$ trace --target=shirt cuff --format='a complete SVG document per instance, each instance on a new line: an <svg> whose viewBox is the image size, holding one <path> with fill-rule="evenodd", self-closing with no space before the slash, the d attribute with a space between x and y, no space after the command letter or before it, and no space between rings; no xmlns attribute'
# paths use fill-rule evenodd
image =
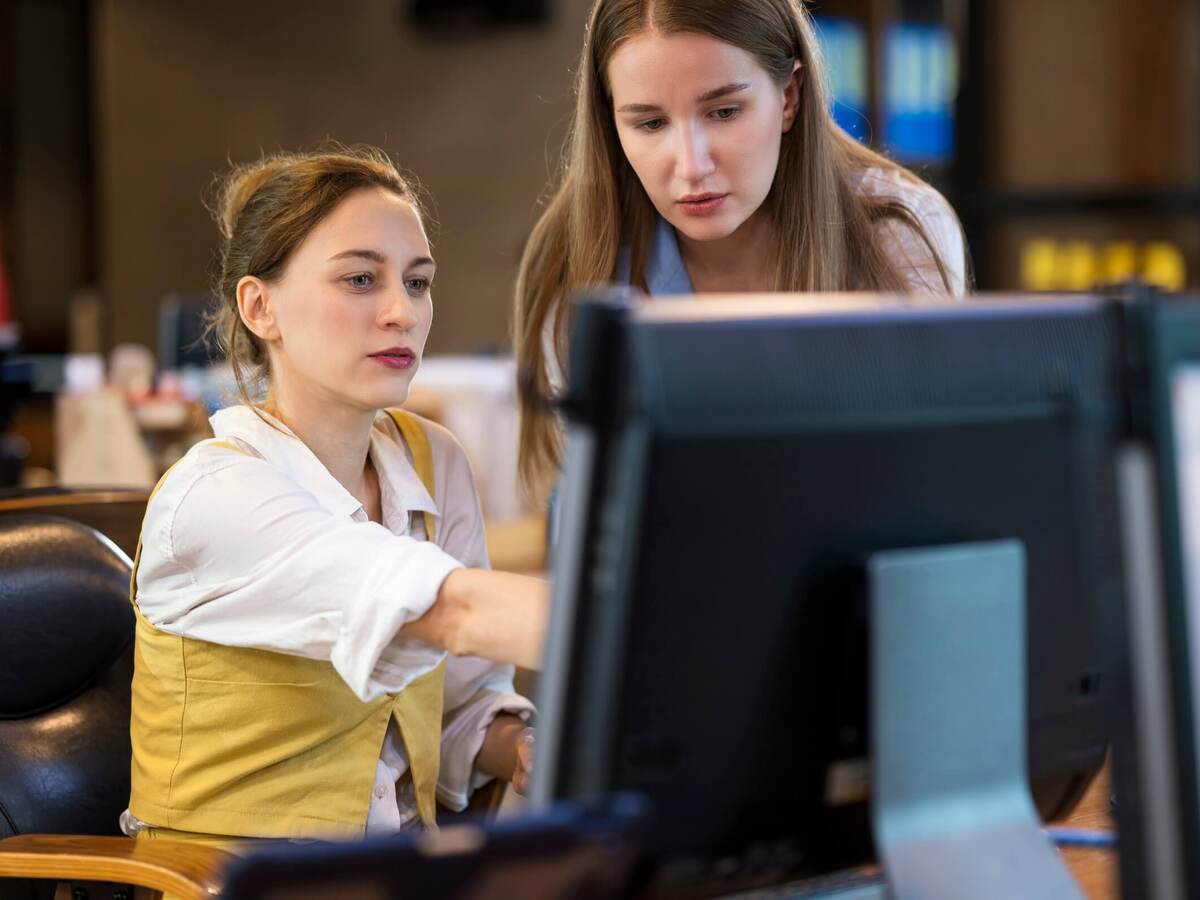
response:
<svg viewBox="0 0 1200 900"><path fill-rule="evenodd" d="M404 625L422 617L436 601L442 584L451 572L464 566L431 542L423 542L411 549L395 572L385 569L376 583L354 610L344 621L330 655L330 661L341 677L360 700L369 702L385 694L398 692L438 662L442 653L440 649L421 643L427 650L418 654L425 666L414 664L405 677L387 679L387 683L381 683L373 677L387 647L395 644ZM380 670L395 669L394 659Z"/></svg>
<svg viewBox="0 0 1200 900"><path fill-rule="evenodd" d="M475 760L482 746L487 730L497 715L503 712L514 714L527 722L535 711L534 704L520 694L483 691L453 712L443 729L441 766L437 794L442 805L454 811L466 809L472 792L492 780L493 776L478 771L475 767Z"/></svg>

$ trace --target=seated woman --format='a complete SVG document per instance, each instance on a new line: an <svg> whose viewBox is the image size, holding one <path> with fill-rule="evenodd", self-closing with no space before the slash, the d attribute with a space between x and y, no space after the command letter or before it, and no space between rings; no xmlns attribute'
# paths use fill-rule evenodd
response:
<svg viewBox="0 0 1200 900"><path fill-rule="evenodd" d="M513 691L511 663L537 665L548 608L548 585L535 579L488 571L483 522L468 461L447 430L393 407L404 403L431 325L434 264L415 192L381 150L337 151L271 156L229 174L216 211L222 240L214 331L234 366L243 402L212 417L215 438L196 445L161 481L148 506L130 590L138 616L132 715L132 796L121 822L127 833L224 843L242 838L313 838L388 833L415 822L433 825L437 802L459 811L474 789L492 778L512 779L521 790L530 765L529 702ZM251 396L254 381L267 389L261 403Z"/></svg>

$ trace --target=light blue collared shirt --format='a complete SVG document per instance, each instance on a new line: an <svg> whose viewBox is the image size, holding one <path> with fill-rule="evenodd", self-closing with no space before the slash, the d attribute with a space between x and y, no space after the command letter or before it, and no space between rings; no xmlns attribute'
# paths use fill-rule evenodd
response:
<svg viewBox="0 0 1200 900"><path fill-rule="evenodd" d="M662 216L656 216L656 225L652 236L647 259L646 274L647 287L651 295L670 295L693 294L693 287L680 253L675 229ZM617 268L617 282L626 284L630 283L630 252L628 247L622 247L619 253Z"/></svg>

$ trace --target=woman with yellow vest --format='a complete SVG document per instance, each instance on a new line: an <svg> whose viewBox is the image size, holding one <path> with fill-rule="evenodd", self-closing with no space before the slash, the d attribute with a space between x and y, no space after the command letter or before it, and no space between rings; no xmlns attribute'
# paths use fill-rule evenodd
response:
<svg viewBox="0 0 1200 900"><path fill-rule="evenodd" d="M243 402L212 417L215 439L198 444L162 479L147 508L131 589L138 618L132 716L132 797L121 824L128 834L224 842L244 838L313 838L388 833L415 822L433 825L436 803L462 810L473 790L492 778L512 779L520 790L528 774L531 703L513 692L511 663L536 666L548 611L548 586L537 580L488 570L482 516L465 453L447 430L400 410L430 331L434 263L414 190L382 151L336 149L325 153L270 156L227 177L216 212L222 237L218 311L211 326L234 366ZM253 399L253 382L266 389L262 402Z"/></svg>

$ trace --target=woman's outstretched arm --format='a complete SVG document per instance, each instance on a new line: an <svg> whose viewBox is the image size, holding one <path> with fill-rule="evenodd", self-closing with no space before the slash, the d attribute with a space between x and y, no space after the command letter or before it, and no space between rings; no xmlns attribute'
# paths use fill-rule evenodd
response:
<svg viewBox="0 0 1200 900"><path fill-rule="evenodd" d="M403 634L419 638L459 656L477 656L530 669L540 669L550 610L550 583L537 578L483 569L464 568L452 571L443 582L436 601L423 616L407 623L401 630Z"/></svg>

